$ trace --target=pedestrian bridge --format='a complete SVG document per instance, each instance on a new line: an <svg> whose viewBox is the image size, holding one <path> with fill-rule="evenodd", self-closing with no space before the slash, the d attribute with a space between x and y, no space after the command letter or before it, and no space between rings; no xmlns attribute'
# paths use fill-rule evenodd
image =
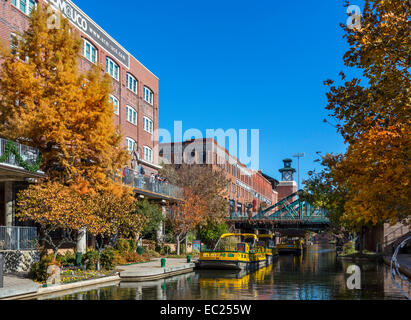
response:
<svg viewBox="0 0 411 320"><path fill-rule="evenodd" d="M312 205L300 197L301 191L299 191L288 196L272 206L261 211L253 217L240 217L233 214L227 219L229 223L236 225L236 228L242 229L255 228L255 227L271 229L303 229L315 231L323 230L329 228L330 222L326 210L312 206Z"/></svg>

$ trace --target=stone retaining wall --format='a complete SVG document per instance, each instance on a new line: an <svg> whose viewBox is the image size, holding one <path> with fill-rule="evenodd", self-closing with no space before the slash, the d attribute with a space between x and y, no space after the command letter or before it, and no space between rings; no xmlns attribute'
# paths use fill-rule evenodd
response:
<svg viewBox="0 0 411 320"><path fill-rule="evenodd" d="M40 252L37 250L32 250L28 251L0 251L4 258L4 273L11 273L28 272L30 269L32 264L40 260Z"/></svg>

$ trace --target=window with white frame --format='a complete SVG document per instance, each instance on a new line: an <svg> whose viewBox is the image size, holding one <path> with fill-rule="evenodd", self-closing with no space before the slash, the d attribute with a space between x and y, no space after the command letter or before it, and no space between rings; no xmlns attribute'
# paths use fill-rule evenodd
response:
<svg viewBox="0 0 411 320"><path fill-rule="evenodd" d="M10 46L11 52L14 56L15 55L19 52L16 51L18 51L18 47L15 42L18 40L18 36L16 34L12 33L11 32L10 39Z"/></svg>
<svg viewBox="0 0 411 320"><path fill-rule="evenodd" d="M151 134L153 133L153 124L152 120L147 117L144 117L143 120L143 129Z"/></svg>
<svg viewBox="0 0 411 320"><path fill-rule="evenodd" d="M15 41L20 41L22 40L21 36L14 33L11 33L10 38L10 45L11 53L17 57L20 58L18 54L18 44L16 45ZM29 61L29 57L27 56L23 59L20 60L27 62Z"/></svg>
<svg viewBox="0 0 411 320"><path fill-rule="evenodd" d="M137 81L135 77L128 73L127 74L127 88L133 92L137 94Z"/></svg>
<svg viewBox="0 0 411 320"><path fill-rule="evenodd" d="M113 60L108 57L106 59L106 72L114 78L114 79L119 80L119 67Z"/></svg>
<svg viewBox="0 0 411 320"><path fill-rule="evenodd" d="M133 152L135 144L136 144L135 140L132 139L127 137L126 139L127 149L130 153Z"/></svg>
<svg viewBox="0 0 411 320"><path fill-rule="evenodd" d="M153 162L152 153L152 149L146 146L144 146L143 149L143 159L148 162L152 163Z"/></svg>
<svg viewBox="0 0 411 320"><path fill-rule="evenodd" d="M17 8L25 14L28 15L32 12L36 5L36 1L34 0L12 0L11 3Z"/></svg>
<svg viewBox="0 0 411 320"><path fill-rule="evenodd" d="M149 89L150 88L144 87L144 100L152 105L153 103L153 92Z"/></svg>
<svg viewBox="0 0 411 320"><path fill-rule="evenodd" d="M115 114L118 115L119 115L119 101L115 96L111 95L110 94L109 100L111 101L109 102L113 104L113 109Z"/></svg>
<svg viewBox="0 0 411 320"><path fill-rule="evenodd" d="M134 124L135 125L137 125L137 113L135 109L129 106L127 106L126 109L126 117L127 121L128 121Z"/></svg>
<svg viewBox="0 0 411 320"><path fill-rule="evenodd" d="M87 40L85 39L83 39L83 56L90 61L95 64L97 63L97 56L98 52L96 47Z"/></svg>

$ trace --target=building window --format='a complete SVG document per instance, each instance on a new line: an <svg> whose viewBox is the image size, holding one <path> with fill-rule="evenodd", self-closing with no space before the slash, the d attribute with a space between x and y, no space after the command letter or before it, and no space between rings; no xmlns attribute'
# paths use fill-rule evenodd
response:
<svg viewBox="0 0 411 320"><path fill-rule="evenodd" d="M15 42L17 41L18 37L16 34L12 33L11 32L10 39L10 47L12 55L16 55L18 52L18 47Z"/></svg>
<svg viewBox="0 0 411 320"><path fill-rule="evenodd" d="M127 73L127 88L136 94L137 94L137 82L136 78L131 75L132 74Z"/></svg>
<svg viewBox="0 0 411 320"><path fill-rule="evenodd" d="M112 95L110 95L109 99L111 104L113 104L114 112L117 115L119 115L119 100L115 97Z"/></svg>
<svg viewBox="0 0 411 320"><path fill-rule="evenodd" d="M30 15L34 8L35 8L36 4L35 0L12 0L11 2L14 6L25 14L28 15Z"/></svg>
<svg viewBox="0 0 411 320"><path fill-rule="evenodd" d="M113 60L108 57L106 59L106 72L114 78L114 79L119 80L119 67Z"/></svg>
<svg viewBox="0 0 411 320"><path fill-rule="evenodd" d="M126 117L127 121L128 121L134 124L135 125L137 125L137 114L136 110L129 106L127 106L126 109Z"/></svg>
<svg viewBox="0 0 411 320"><path fill-rule="evenodd" d="M144 130L150 133L151 135L153 132L153 123L149 118L145 117L143 119L144 123L143 126Z"/></svg>
<svg viewBox="0 0 411 320"><path fill-rule="evenodd" d="M153 103L153 92L149 89L150 88L144 87L144 100L152 105Z"/></svg>
<svg viewBox="0 0 411 320"><path fill-rule="evenodd" d="M134 148L134 147L136 143L134 140L130 138L126 138L127 150L131 153L133 152Z"/></svg>
<svg viewBox="0 0 411 320"><path fill-rule="evenodd" d="M95 64L97 63L97 48L87 40L85 39L83 39L83 56L90 61Z"/></svg>
<svg viewBox="0 0 411 320"><path fill-rule="evenodd" d="M146 146L144 146L143 149L143 159L148 162L152 163L153 162L152 157L152 149Z"/></svg>
<svg viewBox="0 0 411 320"><path fill-rule="evenodd" d="M18 45L14 42L18 41L20 41L22 40L21 36L17 35L18 34L11 33L10 38L10 47L12 55L14 55L19 58L20 58L18 54ZM20 59L25 62L29 62L29 58L27 55L24 59Z"/></svg>

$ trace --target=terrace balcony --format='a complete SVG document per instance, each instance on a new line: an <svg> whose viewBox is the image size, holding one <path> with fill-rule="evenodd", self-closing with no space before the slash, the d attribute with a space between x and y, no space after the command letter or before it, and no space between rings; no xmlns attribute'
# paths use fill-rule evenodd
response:
<svg viewBox="0 0 411 320"><path fill-rule="evenodd" d="M122 183L133 187L136 192L140 194L145 195L151 198L165 199L172 200L178 200L180 201L184 199L183 189L167 182L154 181L149 177L137 174L135 171L128 169L124 169L123 177L122 179Z"/></svg>
<svg viewBox="0 0 411 320"><path fill-rule="evenodd" d="M41 154L38 149L15 142L0 138L0 181L23 181L28 178L39 178L44 177L44 173L39 170L41 159Z"/></svg>

